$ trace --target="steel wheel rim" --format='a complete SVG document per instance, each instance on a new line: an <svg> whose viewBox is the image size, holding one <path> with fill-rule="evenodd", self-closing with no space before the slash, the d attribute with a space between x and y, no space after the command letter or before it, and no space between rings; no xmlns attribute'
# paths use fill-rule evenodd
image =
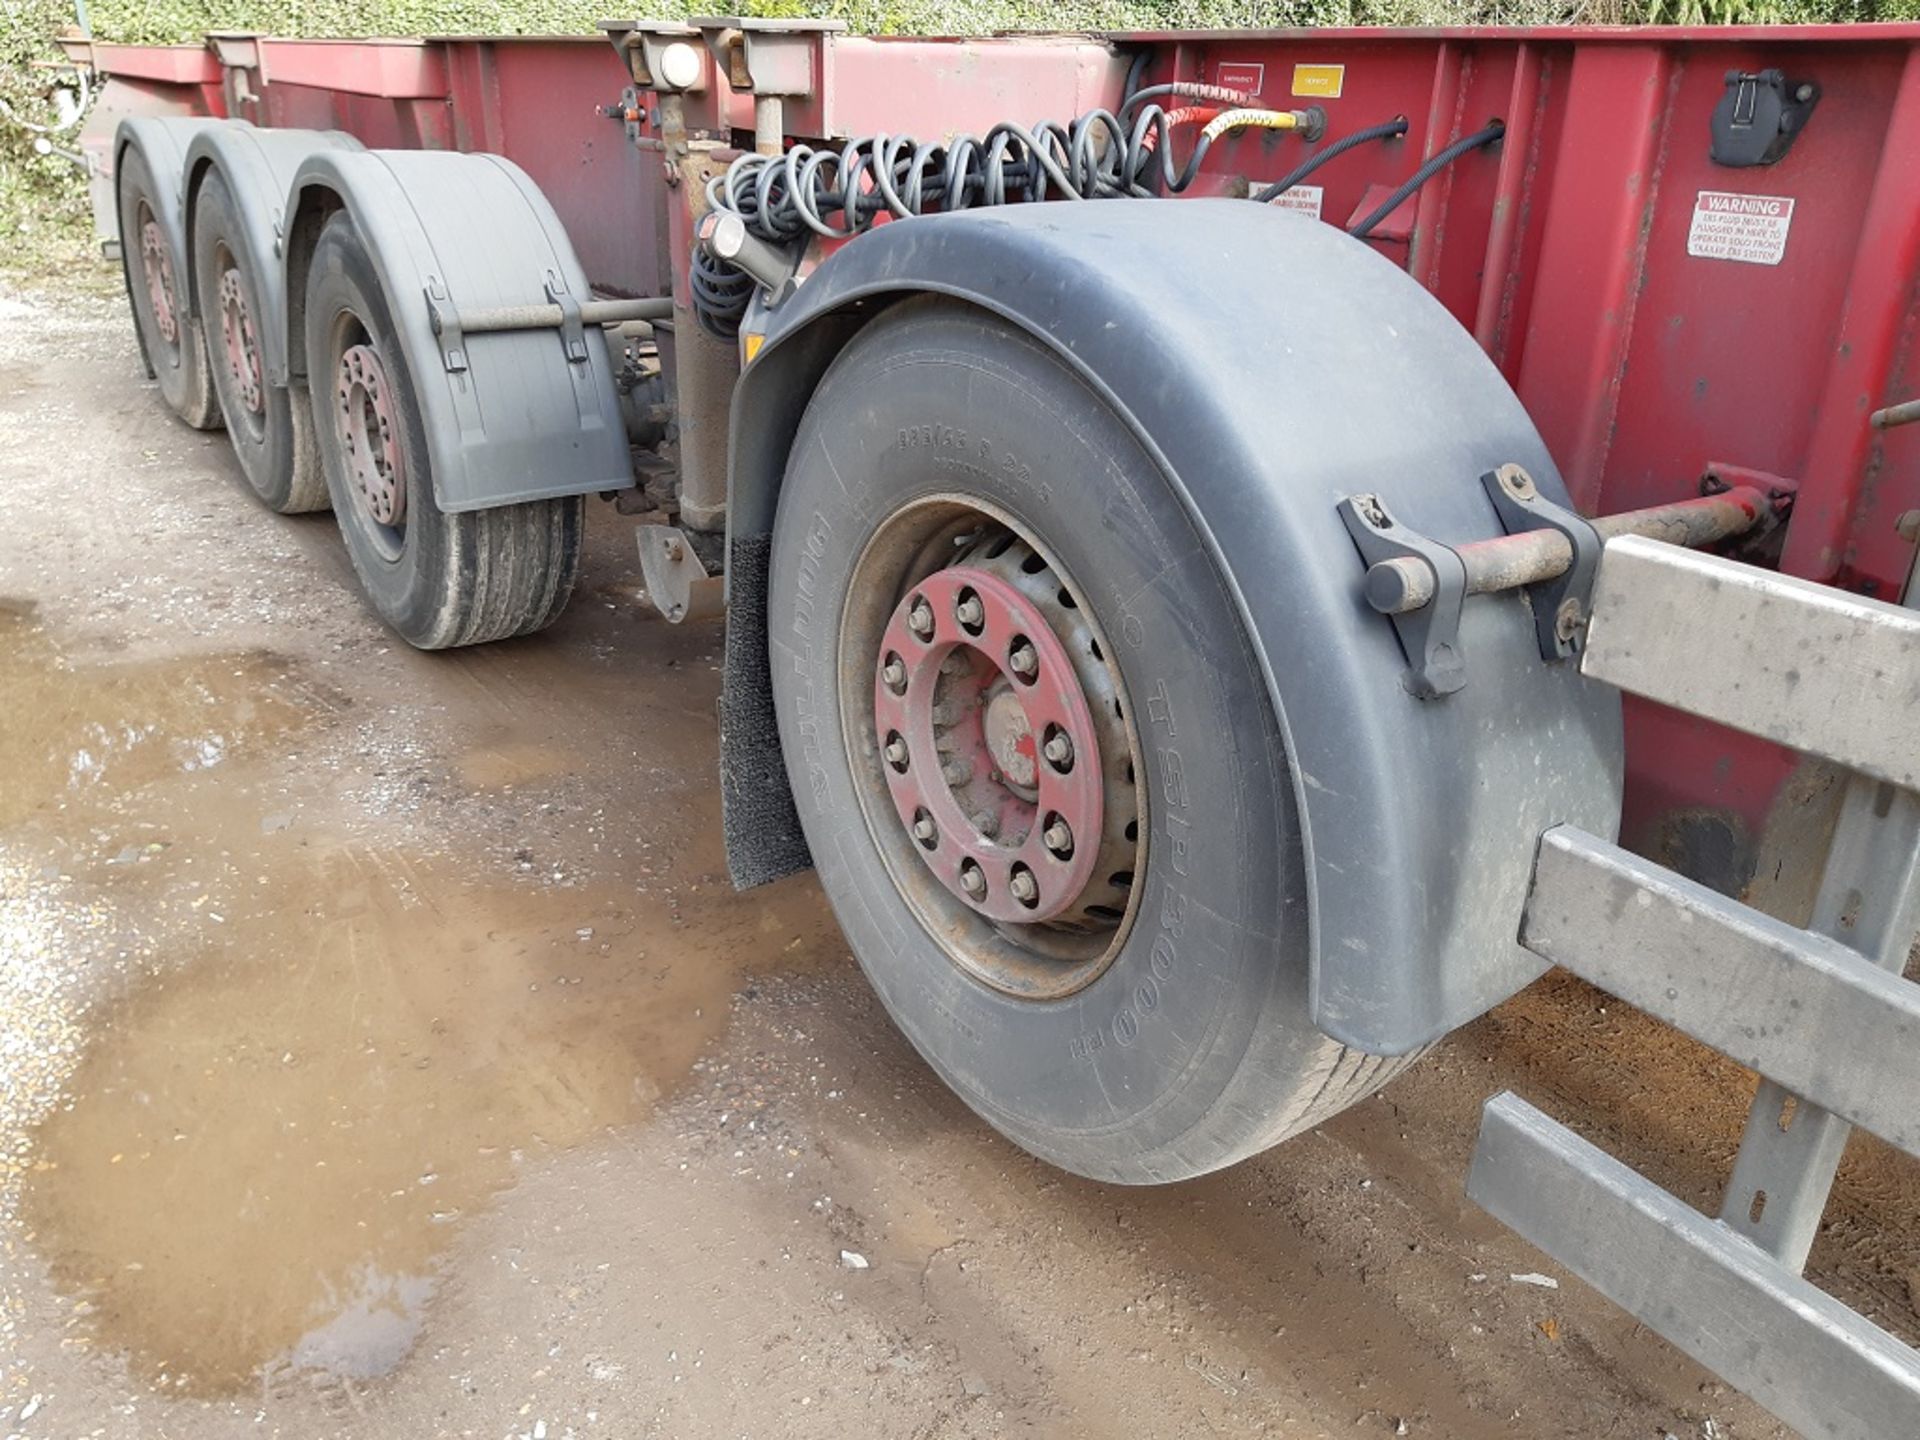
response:
<svg viewBox="0 0 1920 1440"><path fill-rule="evenodd" d="M387 370L373 344L363 341L345 346L335 367L333 412L335 435L340 447L353 508L362 516L381 551L389 559L398 559L405 543L407 472L399 432L400 423Z"/></svg>
<svg viewBox="0 0 1920 1440"><path fill-rule="evenodd" d="M1131 928L1146 870L1144 772L1122 680L1097 625L1057 557L1006 513L970 497L938 496L911 503L884 520L856 560L841 625L843 736L864 818L896 888L923 928L963 973L1009 995L1034 1000L1060 998L1092 982L1117 957Z"/></svg>
<svg viewBox="0 0 1920 1440"><path fill-rule="evenodd" d="M146 202L142 199L137 210L142 276L156 328L162 341L171 348L178 345L178 326L171 261L164 235Z"/></svg>
<svg viewBox="0 0 1920 1440"><path fill-rule="evenodd" d="M220 272L219 294L224 355L234 391L251 423L264 418L265 391L260 347L245 282L231 255L223 245L215 256ZM252 424L251 428L258 434L259 424Z"/></svg>

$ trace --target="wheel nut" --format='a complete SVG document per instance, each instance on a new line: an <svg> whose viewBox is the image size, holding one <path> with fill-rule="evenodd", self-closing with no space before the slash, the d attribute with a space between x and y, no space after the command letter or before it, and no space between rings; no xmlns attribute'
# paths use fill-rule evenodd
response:
<svg viewBox="0 0 1920 1440"><path fill-rule="evenodd" d="M985 810L972 815L970 818L975 828L985 837L992 838L996 837L1001 826L998 818Z"/></svg>
<svg viewBox="0 0 1920 1440"><path fill-rule="evenodd" d="M1056 731L1045 743L1043 750L1046 759L1057 769L1063 771L1070 767L1074 753L1071 741L1065 733Z"/></svg>
<svg viewBox="0 0 1920 1440"><path fill-rule="evenodd" d="M1038 659L1036 651L1030 643L1022 642L1013 649L1009 657L1010 667L1016 675L1030 679L1038 673Z"/></svg>
<svg viewBox="0 0 1920 1440"><path fill-rule="evenodd" d="M1049 851L1063 859L1071 854L1073 846L1072 833L1064 820L1056 819L1043 831L1043 840Z"/></svg>
<svg viewBox="0 0 1920 1440"><path fill-rule="evenodd" d="M884 683L897 694L905 690L907 678L906 668L898 657L889 657L883 667L882 676Z"/></svg>
<svg viewBox="0 0 1920 1440"><path fill-rule="evenodd" d="M972 765L963 758L955 758L946 762L942 769L943 776L949 785L958 786L967 783L972 777Z"/></svg>
<svg viewBox="0 0 1920 1440"><path fill-rule="evenodd" d="M930 605L922 598L916 598L909 610L908 625L913 634L923 640L930 638L934 629L934 616Z"/></svg>
<svg viewBox="0 0 1920 1440"><path fill-rule="evenodd" d="M930 815L922 811L913 822L912 832L916 838L924 843L932 844L936 838L937 830L934 822Z"/></svg>
<svg viewBox="0 0 1920 1440"><path fill-rule="evenodd" d="M904 740L896 735L888 740L884 748L885 758L897 769L903 769L907 766L909 758L908 748Z"/></svg>
<svg viewBox="0 0 1920 1440"><path fill-rule="evenodd" d="M965 594L958 601L955 608L955 615L962 626L970 630L977 630L982 626L984 619L984 608L977 596Z"/></svg>
<svg viewBox="0 0 1920 1440"><path fill-rule="evenodd" d="M976 900L983 898L987 889L987 881L983 871L973 861L969 861L961 867L960 878L962 887L969 896Z"/></svg>
<svg viewBox="0 0 1920 1440"><path fill-rule="evenodd" d="M1032 874L1024 869L1016 869L1010 877L1009 886L1010 893L1021 903L1030 905L1036 901L1038 896L1038 886Z"/></svg>

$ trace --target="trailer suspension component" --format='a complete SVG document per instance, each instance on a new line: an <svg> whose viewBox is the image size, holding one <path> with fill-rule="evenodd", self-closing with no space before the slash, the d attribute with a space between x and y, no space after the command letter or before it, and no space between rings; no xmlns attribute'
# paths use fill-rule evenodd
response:
<svg viewBox="0 0 1920 1440"><path fill-rule="evenodd" d="M710 210L739 217L749 238L786 247L808 238L842 239L864 232L881 219L1057 198L1084 199L1179 194L1190 186L1212 144L1222 136L1248 127L1295 131L1312 140L1325 131L1325 112L1318 107L1281 111L1260 108L1253 96L1218 86L1177 84L1141 90L1113 112L1096 108L1065 125L1049 121L1031 129L1008 121L979 136L961 136L944 145L884 134L859 137L835 152L797 144L779 155L743 154L707 185ZM699 319L713 333L733 335L753 293L755 280L703 238L693 247L691 284ZM1183 165L1175 163L1171 138L1177 124L1203 121L1202 132ZM1223 103L1233 108L1182 107L1171 112L1145 100L1172 94Z"/></svg>

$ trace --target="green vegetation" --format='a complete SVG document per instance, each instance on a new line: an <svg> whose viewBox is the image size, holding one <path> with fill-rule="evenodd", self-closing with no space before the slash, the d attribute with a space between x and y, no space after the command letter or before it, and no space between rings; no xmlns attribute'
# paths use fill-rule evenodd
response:
<svg viewBox="0 0 1920 1440"><path fill-rule="evenodd" d="M1728 23L1920 19L1920 0L1046 0L740 0L740 12L775 16L832 14L859 31L879 33L978 33L1006 29L1125 29L1357 24ZM711 13L729 8L696 0L665 0L626 7L601 0L93 0L87 10L96 36L135 44L193 41L210 30L248 30L294 35L508 34L590 32L596 20L613 13ZM90 234L85 191L73 166L59 157L35 154L30 134L0 117L0 269L43 274L84 264ZM57 57L51 38L75 18L71 0L0 0L0 99L30 118L45 115L48 72L35 66Z"/></svg>

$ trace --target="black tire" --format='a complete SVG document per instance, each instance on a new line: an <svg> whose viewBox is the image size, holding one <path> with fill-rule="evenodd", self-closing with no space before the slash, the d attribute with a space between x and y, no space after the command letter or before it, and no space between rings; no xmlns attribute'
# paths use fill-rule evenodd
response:
<svg viewBox="0 0 1920 1440"><path fill-rule="evenodd" d="M1318 1032L1309 1020L1304 862L1286 756L1263 681L1225 580L1162 471L1101 399L1032 338L969 306L930 298L900 304L864 329L830 367L797 430L779 504L770 581L770 654L779 727L799 812L819 875L857 957L898 1026L951 1087L999 1131L1034 1154L1080 1175L1132 1184L1179 1180L1234 1163L1324 1119L1369 1093L1410 1062L1352 1051ZM860 557L896 518L955 495L998 515L1050 553L1105 636L1130 706L1145 771L1142 870L1133 875L1133 917L1092 979L1053 999L1022 998L962 967L896 883L919 859L886 806L871 708L875 654L849 654L853 618L876 603L853 592ZM964 911L941 932L982 924Z"/></svg>
<svg viewBox="0 0 1920 1440"><path fill-rule="evenodd" d="M126 285L145 359L167 405L190 426L206 431L221 424L220 410L211 388L201 326L187 314L188 292L185 258L174 254L157 219L160 209L153 180L143 153L130 145L120 157L117 185L117 207ZM144 239L151 233L156 257L165 257L165 288L173 297L164 318L158 311L147 281Z"/></svg>
<svg viewBox="0 0 1920 1440"><path fill-rule="evenodd" d="M307 281L305 342L314 429L333 508L364 593L375 611L410 644L425 650L486 642L541 630L559 617L571 595L578 568L585 505L580 496L537 501L461 513L443 513L434 502L431 462L413 380L374 266L360 235L344 210L329 218L317 240ZM397 422L395 439L403 462L404 525L380 526L349 480L347 443L336 417L338 374L346 351L355 345L370 349L382 367Z"/></svg>
<svg viewBox="0 0 1920 1440"><path fill-rule="evenodd" d="M248 485L267 507L279 513L305 513L326 508L330 502L312 431L312 415L305 396L268 382L257 329L264 316L259 270L223 173L213 168L200 185L194 210L192 248L210 378L227 430ZM244 381L236 372L226 331L242 314L253 331L251 347L253 373ZM233 272L240 306L231 316L225 292L225 276Z"/></svg>

